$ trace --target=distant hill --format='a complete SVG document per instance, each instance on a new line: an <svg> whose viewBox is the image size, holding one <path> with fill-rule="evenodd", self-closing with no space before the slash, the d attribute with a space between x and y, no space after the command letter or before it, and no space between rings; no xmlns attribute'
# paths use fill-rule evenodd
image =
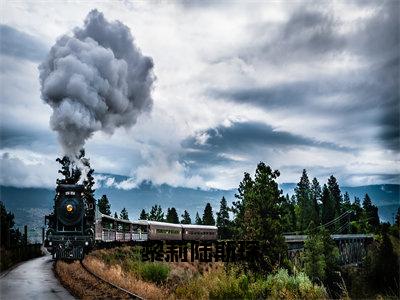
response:
<svg viewBox="0 0 400 300"><path fill-rule="evenodd" d="M157 204L161 205L164 211L169 207L173 206L177 208L179 216L182 214L184 209L188 210L193 222L197 211L201 217L206 203L210 202L213 208L214 214L219 208L219 202L223 195L231 203L234 199L234 195L237 189L227 190L214 189L206 190L178 187L172 187L168 185L155 186L150 183L144 183L136 188L128 190L124 190L113 187L102 187L96 190L96 198L100 198L102 194L106 194L110 200L112 212L116 211L119 213L124 206L128 209L130 219L138 219L140 212L144 207L148 212L152 205ZM53 206L54 190L41 188L21 188L1 186L0 200L4 202L7 209L12 211L15 214L17 226L21 227L26 224L33 230L30 235L38 239L41 233L40 229L43 225L44 221L44 215L49 213ZM393 222L393 217L400 205L399 200L400 185L394 185L384 184L382 185L371 185L355 187L340 187L343 193L347 190L353 202L355 195L362 200L365 194L368 193L372 199L374 204L378 206L381 220ZM292 183L284 183L280 186L284 193L292 194L296 184ZM127 177L112 175L118 183Z"/></svg>

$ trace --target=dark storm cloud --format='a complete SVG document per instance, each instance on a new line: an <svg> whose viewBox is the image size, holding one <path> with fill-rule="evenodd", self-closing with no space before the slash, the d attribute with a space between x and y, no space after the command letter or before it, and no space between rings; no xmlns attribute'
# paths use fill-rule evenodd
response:
<svg viewBox="0 0 400 300"><path fill-rule="evenodd" d="M45 57L48 50L46 46L41 42L32 36L7 25L0 24L0 50L1 54L15 57L33 61L40 61Z"/></svg>
<svg viewBox="0 0 400 300"><path fill-rule="evenodd" d="M26 127L16 126L13 124L7 124L1 123L0 137L1 143L0 149L5 148L9 148L28 147L32 148L33 145L38 145L38 148L55 148L56 142L55 144L56 138L55 134L51 132L38 129L34 127Z"/></svg>
<svg viewBox="0 0 400 300"><path fill-rule="evenodd" d="M227 89L214 89L208 92L216 98L255 105L269 111L276 109L287 109L289 113L314 113L320 117L327 116L337 113L338 122L343 126L354 126L371 128L371 132L379 132L375 138L383 147L399 151L400 144L399 53L399 2L388 1L374 5L375 15L362 22L355 22L350 33L340 33L340 23L332 13L323 12L318 8L308 6L293 13L285 25L277 30L273 39L262 35L262 26L258 25L259 39L264 40L244 49L241 55L246 63L256 65L262 62L281 65L284 70L287 64L293 63L318 65L335 60L338 54L348 54L358 57L365 66L358 70L342 70L333 75L323 75L311 78L301 79L295 82L264 86L251 87L238 85ZM332 104L332 97L336 97L341 101Z"/></svg>
<svg viewBox="0 0 400 300"><path fill-rule="evenodd" d="M221 126L216 128L212 128L200 133L200 135L204 135L208 137L204 144L199 143L195 137L190 138L184 141L182 145L186 148L190 149L194 149L219 153L226 151L232 151L237 152L244 151L246 152L257 146L284 147L299 146L318 147L343 151L347 151L347 149L331 143L321 142L286 132L273 130L274 128L265 124L257 122L236 122L228 127Z"/></svg>

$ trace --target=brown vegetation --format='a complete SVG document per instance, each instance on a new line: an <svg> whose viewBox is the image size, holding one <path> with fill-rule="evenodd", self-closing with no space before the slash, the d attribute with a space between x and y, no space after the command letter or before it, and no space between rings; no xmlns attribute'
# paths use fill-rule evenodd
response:
<svg viewBox="0 0 400 300"><path fill-rule="evenodd" d="M81 299L127 299L129 298L127 294L118 290L103 282L99 280L95 277L89 273L81 266L79 262L74 262L70 263L62 261L58 261L55 265L55 271L61 282L72 294Z"/></svg>

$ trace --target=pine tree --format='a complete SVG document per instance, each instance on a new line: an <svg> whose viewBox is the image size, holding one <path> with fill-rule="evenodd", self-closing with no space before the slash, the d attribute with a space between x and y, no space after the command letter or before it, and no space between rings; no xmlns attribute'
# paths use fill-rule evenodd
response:
<svg viewBox="0 0 400 300"><path fill-rule="evenodd" d="M203 225L215 225L215 220L213 214L212 208L210 203L207 203L204 210L202 222Z"/></svg>
<svg viewBox="0 0 400 300"><path fill-rule="evenodd" d="M155 221L164 222L164 212L163 214L161 206L156 204L151 208L149 216L149 220Z"/></svg>
<svg viewBox="0 0 400 300"><path fill-rule="evenodd" d="M294 229L296 228L292 229L291 218L291 204L289 195L287 194L284 199L285 199L284 203L282 205L282 212L283 210L282 217L282 221L283 231L286 232L291 232L296 230Z"/></svg>
<svg viewBox="0 0 400 300"><path fill-rule="evenodd" d="M98 201L97 205L99 210L102 214L109 215L109 216L111 215L110 204L108 199L106 195L103 195Z"/></svg>
<svg viewBox="0 0 400 300"><path fill-rule="evenodd" d="M117 219L118 219L118 215L116 211L114 214L114 218Z"/></svg>
<svg viewBox="0 0 400 300"><path fill-rule="evenodd" d="M332 174L328 180L328 188L329 190L334 203L334 216L336 217L340 216L342 212L341 211L342 201L343 201L339 185L336 179ZM340 227L340 224L337 225Z"/></svg>
<svg viewBox="0 0 400 300"><path fill-rule="evenodd" d="M128 213L125 207L121 210L120 217L120 219L125 220L129 220Z"/></svg>
<svg viewBox="0 0 400 300"><path fill-rule="evenodd" d="M226 239L231 238L231 226L229 218L229 213L227 203L225 197L222 197L220 204L220 209L218 213L217 211L217 218L216 225L218 228L219 239Z"/></svg>
<svg viewBox="0 0 400 300"><path fill-rule="evenodd" d="M317 179L317 178L314 177L312 181L311 190L312 210L312 214L311 218L314 223L316 226L320 225L321 219L319 205L319 203L323 201L321 201L322 194L321 187Z"/></svg>
<svg viewBox="0 0 400 300"><path fill-rule="evenodd" d="M245 216L246 208L248 207L247 203L253 196L253 187L254 183L249 173L245 172L243 180L239 183L238 194L235 194L235 196L238 200L233 202L232 205L231 210L235 216L233 223L232 230L233 228L233 233L236 239L242 239L246 235L248 230L248 226L246 223Z"/></svg>
<svg viewBox="0 0 400 300"><path fill-rule="evenodd" d="M375 232L379 229L380 221L378 213L378 209L377 206L373 205L371 199L368 194L366 194L363 200L363 208L365 213L366 219L371 228L372 231Z"/></svg>
<svg viewBox="0 0 400 300"><path fill-rule="evenodd" d="M139 217L140 220L146 220L148 219L148 215L145 210L146 209L142 209L142 210Z"/></svg>
<svg viewBox="0 0 400 300"><path fill-rule="evenodd" d="M397 210L397 212L395 218L395 223L399 228L400 224L400 206Z"/></svg>
<svg viewBox="0 0 400 300"><path fill-rule="evenodd" d="M184 213L180 216L182 217L181 224L191 224L191 220L190 215L187 211L188 210L184 210Z"/></svg>
<svg viewBox="0 0 400 300"><path fill-rule="evenodd" d="M198 213L199 212L196 212L195 223L197 225L202 225L202 221Z"/></svg>
<svg viewBox="0 0 400 300"><path fill-rule="evenodd" d="M327 223L334 219L335 217L335 204L330 192L326 184L324 184L322 191L322 199L321 197L322 203L322 225Z"/></svg>
<svg viewBox="0 0 400 300"><path fill-rule="evenodd" d="M177 212L175 208L173 207L170 209L169 207L167 211L166 222L170 223L179 224L179 220Z"/></svg>
<svg viewBox="0 0 400 300"><path fill-rule="evenodd" d="M302 231L308 229L310 223L313 219L313 204L311 198L311 193L310 184L306 170L304 169L300 180L295 189L295 193L299 207L299 230Z"/></svg>
<svg viewBox="0 0 400 300"><path fill-rule="evenodd" d="M234 227L236 227L235 234L237 239L252 240L260 241L261 256L255 257L256 262L247 262L249 268L267 273L276 267L287 253L286 243L282 234L282 205L285 200L280 189L276 180L280 175L279 171L273 171L261 161L257 167L254 182L246 172L243 181L240 183L237 196L238 201L234 203L232 209L235 215Z"/></svg>

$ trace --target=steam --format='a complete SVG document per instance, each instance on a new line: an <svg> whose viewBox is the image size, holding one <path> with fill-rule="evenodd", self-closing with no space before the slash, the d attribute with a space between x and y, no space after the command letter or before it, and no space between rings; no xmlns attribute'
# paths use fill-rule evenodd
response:
<svg viewBox="0 0 400 300"><path fill-rule="evenodd" d="M74 158L86 142L96 131L102 131L112 134L116 128L121 127L129 128L136 123L139 115L143 112L151 110L152 104L151 91L154 80L152 59L143 55L135 44L129 28L119 21L109 22L105 19L103 14L96 10L92 10L86 17L83 28L75 28L72 36L65 35L59 38L50 51L45 61L39 66L42 98L54 110L50 120L51 128L57 132L62 147L66 155Z"/></svg>

